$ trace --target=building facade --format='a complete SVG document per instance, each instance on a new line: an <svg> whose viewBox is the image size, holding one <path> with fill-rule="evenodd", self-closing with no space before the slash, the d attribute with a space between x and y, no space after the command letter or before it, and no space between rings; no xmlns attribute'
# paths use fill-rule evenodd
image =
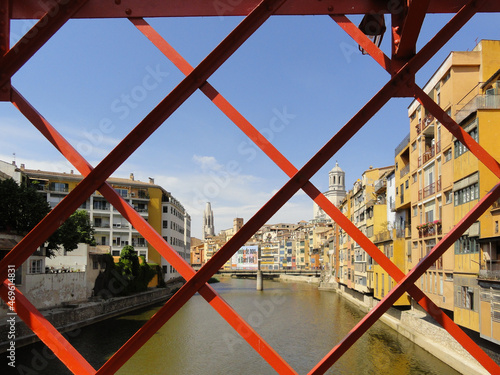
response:
<svg viewBox="0 0 500 375"><path fill-rule="evenodd" d="M174 198L171 194L160 186L155 184L153 178L148 182L137 181L132 173L129 179L117 178L112 177L107 180L126 202L132 206L169 244L183 259L190 262L191 218L179 201ZM154 263L161 266L166 280L180 276L177 272L145 239L97 190L79 208L87 211L95 231L94 235L97 245L108 247L113 256L118 257L122 248L127 245L133 245L139 256L144 256L149 263ZM82 175L71 173L63 173L26 169L21 165L21 173L26 176L28 183L35 187L47 200L53 208L75 188L78 183L84 179Z"/></svg>

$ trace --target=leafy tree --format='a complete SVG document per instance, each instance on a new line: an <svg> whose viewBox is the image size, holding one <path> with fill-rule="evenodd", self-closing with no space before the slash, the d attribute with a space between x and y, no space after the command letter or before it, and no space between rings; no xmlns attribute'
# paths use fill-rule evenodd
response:
<svg viewBox="0 0 500 375"><path fill-rule="evenodd" d="M34 188L22 185L18 185L13 179L8 179L0 182L0 229L22 235L27 233L41 220L45 217L50 210L50 206L44 197L39 194Z"/></svg>
<svg viewBox="0 0 500 375"><path fill-rule="evenodd" d="M113 262L111 255L108 255L106 259L106 267L104 272L100 273L96 280L94 288L94 295L99 295L105 298L113 296L118 296L127 295L147 290L148 284L157 274L157 270L148 264L143 256L139 257L133 246L127 245L122 249L118 263Z"/></svg>
<svg viewBox="0 0 500 375"><path fill-rule="evenodd" d="M74 212L48 240L46 248L49 257L55 255L55 251L61 246L67 251L71 251L77 248L79 243L84 243L95 246L95 240L93 236L94 230L90 222L89 214L84 210L78 210Z"/></svg>
<svg viewBox="0 0 500 375"><path fill-rule="evenodd" d="M44 197L40 194L31 186L19 185L12 179L8 179L0 182L0 230L11 232L21 235L24 235L32 229L50 212L50 206ZM71 251L77 248L78 243L86 243L91 245L95 245L95 241L93 237L94 230L92 228L88 214L85 210L78 210L67 219L56 232L51 235L47 242L47 256L51 256L55 255L55 251L61 246L67 251Z"/></svg>

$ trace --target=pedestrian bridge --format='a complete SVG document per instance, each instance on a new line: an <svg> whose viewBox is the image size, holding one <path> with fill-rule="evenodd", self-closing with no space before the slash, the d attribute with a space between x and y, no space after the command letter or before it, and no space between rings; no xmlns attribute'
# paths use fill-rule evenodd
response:
<svg viewBox="0 0 500 375"><path fill-rule="evenodd" d="M263 278L271 279L278 278L282 275L302 276L315 277L320 277L321 271L319 270L261 270ZM216 273L219 274L231 275L231 277L242 278L257 278L257 270L221 270Z"/></svg>

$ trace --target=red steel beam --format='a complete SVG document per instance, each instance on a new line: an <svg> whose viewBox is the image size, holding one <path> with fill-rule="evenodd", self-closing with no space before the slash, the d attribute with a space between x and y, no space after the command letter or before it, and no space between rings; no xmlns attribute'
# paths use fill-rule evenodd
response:
<svg viewBox="0 0 500 375"><path fill-rule="evenodd" d="M91 0L72 18L106 18L153 17L201 17L212 16L216 17L229 16L247 16L258 4L260 0L215 0L211 1L191 0L171 0L167 2L162 0L118 0L112 1ZM276 15L307 15L356 14L362 15L370 13L383 13L387 14L398 11L400 6L398 2L379 0L324 0L320 1L302 0L288 0L284 6L277 10ZM12 18L17 19L39 19L41 13L46 11L46 4L52 4L55 0L13 0L13 9ZM428 13L455 13L469 1L465 0L434 0L429 3ZM490 1L484 7L483 12L500 12L500 5L498 1Z"/></svg>
<svg viewBox="0 0 500 375"><path fill-rule="evenodd" d="M350 36L380 65L387 71L392 73L393 69L391 63L391 59L386 55L360 30L358 26L354 25L344 14L340 15L335 15L329 16Z"/></svg>
<svg viewBox="0 0 500 375"><path fill-rule="evenodd" d="M392 262L348 219L309 181L302 189L338 224L385 270L398 282L404 277L404 273ZM208 82L199 89L205 93L224 114L231 120L291 178L298 170L264 137ZM438 322L449 331L454 338L465 346L473 349L470 354L480 361L484 361L487 356L481 348L468 336L436 305L414 284L409 291L410 295ZM187 76L193 69L187 61L160 35L143 19L129 19L133 24L170 60ZM373 54L378 57L380 62L390 66L390 60L356 27L344 16L333 18L355 34L359 31L359 39L369 41L368 48L374 47Z"/></svg>
<svg viewBox="0 0 500 375"><path fill-rule="evenodd" d="M53 7L39 14L43 15L40 19L0 60L0 87L6 84L10 79L38 50L88 1L89 0L67 0L63 2L59 3L55 3Z"/></svg>
<svg viewBox="0 0 500 375"><path fill-rule="evenodd" d="M408 11L404 21L403 28L400 34L400 41L394 57L398 59L405 59L414 55L416 50L416 44L424 19L431 1L429 0L412 0L408 7Z"/></svg>
<svg viewBox="0 0 500 375"><path fill-rule="evenodd" d="M228 259L240 247L264 224L269 220L280 207L294 195L296 191L310 179L338 150L344 144L390 99L394 84L398 85L406 83L407 70L420 68L429 56L419 57L417 55L407 64L406 69L395 74L391 79L363 108L299 171L295 174L293 178L244 225L197 273L193 278L186 282L179 292L162 307L155 316L156 324L162 325L182 307L208 280ZM453 30L458 30L457 24L463 20L464 24L468 18L464 16L464 9L468 10L468 6L463 8L459 17L455 16L446 26L441 35L453 35ZM156 332L152 322L149 326L141 328L134 336L136 340L145 342ZM435 53L447 39L436 40L437 35L427 44L426 54ZM113 357L124 355L128 357L135 352L132 344L125 344Z"/></svg>
<svg viewBox="0 0 500 375"><path fill-rule="evenodd" d="M13 308L15 312L32 330L36 330L38 336L71 371L76 374L95 374L95 370L76 349L75 349L29 301L17 288L7 280L4 280L0 289L0 296L6 303L10 301L8 293L14 291L15 301Z"/></svg>
<svg viewBox="0 0 500 375"><path fill-rule="evenodd" d="M122 356L128 358L136 352L140 346L144 343L166 322L198 291L203 287L208 280L227 260L291 198L335 153L390 99L393 91L392 86L389 82L362 109L299 171L213 256L196 274L193 278L187 281L179 291L156 313L154 317L143 326L108 362L119 361ZM104 375L109 369L106 364L97 372Z"/></svg>
<svg viewBox="0 0 500 375"><path fill-rule="evenodd" d="M195 272L183 258L163 239L161 235L116 192L110 184L104 183L99 190L104 197L122 214L167 261L187 280L194 276ZM292 374L296 373L250 325L207 284L200 293L205 299L273 368L281 374ZM20 111L77 169L84 175L88 175L92 169L91 165L66 141L62 135L13 88L13 103ZM25 321L28 326L38 335L38 330L30 324L31 320ZM50 341L46 344L50 349L56 352L52 346L54 342Z"/></svg>
<svg viewBox="0 0 500 375"><path fill-rule="evenodd" d="M285 0L263 0L259 6L236 27L201 63L126 136L89 174L84 180L80 183L28 234L0 261L0 280L7 279L7 265L13 265L19 267L61 224L67 218L80 206L82 202L101 186L112 173L202 84L223 64L252 33L260 27Z"/></svg>
<svg viewBox="0 0 500 375"><path fill-rule="evenodd" d="M323 374L387 311L405 291L409 290L422 274L437 261L440 256L473 224L500 196L500 184L497 184L490 192L486 194L462 220L447 234L442 239L420 263L416 266L370 311L349 333L349 334L312 369L309 375ZM500 373L500 368L492 359L485 355L484 362L480 362L490 373L495 374ZM465 348L472 352L474 348Z"/></svg>
<svg viewBox="0 0 500 375"><path fill-rule="evenodd" d="M6 54L10 47L10 0L0 0L0 58ZM2 77L1 69L0 71L0 81L3 77L5 82L4 85L0 85L0 101L10 101L10 94L11 86L10 77L6 76Z"/></svg>

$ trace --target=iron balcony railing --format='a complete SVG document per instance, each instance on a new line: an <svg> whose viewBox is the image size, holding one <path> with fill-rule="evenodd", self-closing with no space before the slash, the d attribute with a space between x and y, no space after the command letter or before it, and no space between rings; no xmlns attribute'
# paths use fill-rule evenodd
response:
<svg viewBox="0 0 500 375"><path fill-rule="evenodd" d="M400 170L400 176L401 178L408 174L410 170L410 164L408 163L407 165Z"/></svg>
<svg viewBox="0 0 500 375"><path fill-rule="evenodd" d="M419 167L426 163L430 160L441 151L441 147L440 142L439 140L435 145L432 146L418 158L418 167Z"/></svg>
<svg viewBox="0 0 500 375"><path fill-rule="evenodd" d="M396 156L408 146L410 142L410 132L400 143L395 149L395 156Z"/></svg>
<svg viewBox="0 0 500 375"><path fill-rule="evenodd" d="M419 190L419 200L423 199L427 197L436 193L436 192L441 190L441 177L439 177L437 181L432 183L428 185L422 189Z"/></svg>
<svg viewBox="0 0 500 375"><path fill-rule="evenodd" d="M456 114L455 116L457 124L461 122L471 114L479 109L500 109L500 95L478 95L473 98L460 110Z"/></svg>

